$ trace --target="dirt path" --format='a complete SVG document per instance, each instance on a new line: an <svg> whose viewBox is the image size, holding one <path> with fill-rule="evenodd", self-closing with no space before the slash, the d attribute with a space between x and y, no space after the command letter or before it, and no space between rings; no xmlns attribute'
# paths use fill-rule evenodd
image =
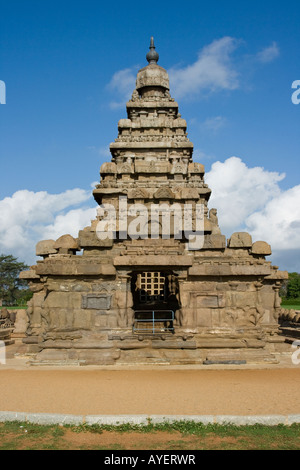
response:
<svg viewBox="0 0 300 470"><path fill-rule="evenodd" d="M21 370L0 368L0 411L13 411L33 413L56 413L82 415L119 414L196 415L224 414L241 415L272 414L300 414L299 392L300 388L300 367L284 369L279 368L256 370L135 370L51 370L31 369Z"/></svg>

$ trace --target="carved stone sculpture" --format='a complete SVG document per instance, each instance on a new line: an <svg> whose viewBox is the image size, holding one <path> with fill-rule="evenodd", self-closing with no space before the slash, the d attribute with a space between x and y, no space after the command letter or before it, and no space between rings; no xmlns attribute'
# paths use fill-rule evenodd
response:
<svg viewBox="0 0 300 470"><path fill-rule="evenodd" d="M135 91L126 106L127 116L118 122L118 136L110 145L111 161L103 163L100 170L101 180L92 193L99 207L109 207L115 216L115 226L110 227L110 237L102 237L99 228L107 214L100 211L89 226L79 232L78 239L69 235L37 243L37 255L43 257L31 269L21 274L22 279L27 279L34 296L28 304L28 326L24 340L33 361L40 363L52 361L63 363L94 364L140 363L163 362L200 364L213 357L225 360L269 361L273 359L271 351L281 344L278 317L282 317L279 294L280 285L288 277L265 259L271 254L271 246L261 240L253 243L250 233L234 232L227 242L220 228L216 208L209 208L211 190L205 182L205 169L201 163L193 161L193 143L187 138L187 123L181 116L177 102L171 96L168 72L158 64L159 57L152 37L147 57L148 65L137 72ZM201 221L201 243L196 246L190 243L198 235L195 231L197 221ZM131 236L128 228L131 223L144 226L140 233ZM133 210L142 207L145 214L143 224ZM190 216L188 229L180 225L184 218L180 214ZM170 215L170 229L167 234L163 229L168 221L164 215ZM123 204L124 199L132 209L128 216ZM168 214L165 206L178 209ZM159 212L156 219L151 211L152 207ZM151 236L152 225L159 229Z"/></svg>

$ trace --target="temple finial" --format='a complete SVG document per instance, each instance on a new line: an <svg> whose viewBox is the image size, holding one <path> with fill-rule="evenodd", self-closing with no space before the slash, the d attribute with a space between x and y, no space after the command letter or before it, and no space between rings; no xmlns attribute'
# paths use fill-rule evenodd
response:
<svg viewBox="0 0 300 470"><path fill-rule="evenodd" d="M146 58L150 65L151 64L155 64L157 63L159 59L159 55L156 51L155 48L153 35L150 40L150 48L149 46L150 52L147 53Z"/></svg>

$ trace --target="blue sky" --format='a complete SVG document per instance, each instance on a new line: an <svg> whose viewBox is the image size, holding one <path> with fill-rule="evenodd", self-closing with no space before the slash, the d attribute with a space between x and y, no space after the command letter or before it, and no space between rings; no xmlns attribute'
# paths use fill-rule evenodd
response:
<svg viewBox="0 0 300 470"><path fill-rule="evenodd" d="M299 1L213 1L118 2L53 0L4 1L0 0L0 79L6 83L6 105L0 105L0 251L13 253L29 262L34 262L34 245L39 238L50 238L79 228L87 225L95 205L91 197L92 184L99 180L99 168L103 162L110 159L107 147L117 136L117 121L126 116L125 103L133 90L136 71L147 64L145 57L153 34L160 57L159 64L169 71L172 95L178 102L182 117L187 120L189 137L195 147L194 159L205 164L207 178L214 195L212 201L218 209L220 225L226 235L238 230L253 230L254 237L271 242L274 253L272 260L283 269L300 271L299 157L300 145L299 132L300 106L292 103L292 82L300 79L300 54ZM242 203L248 210L241 210Z"/></svg>

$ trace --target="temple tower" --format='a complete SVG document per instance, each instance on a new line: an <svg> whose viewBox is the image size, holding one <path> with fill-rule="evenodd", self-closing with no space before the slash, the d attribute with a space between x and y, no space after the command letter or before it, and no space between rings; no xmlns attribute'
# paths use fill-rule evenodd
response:
<svg viewBox="0 0 300 470"><path fill-rule="evenodd" d="M127 105L127 118L119 121L117 138L110 146L112 158L100 167L101 180L92 194L99 205L96 219L87 227L80 231L77 240L67 234L56 240L41 241L37 246L37 255L43 258L29 271L22 273L22 277L29 280L34 294L28 310L30 322L25 341L35 361L44 363L55 362L89 364L146 363L174 364L224 362L254 362L273 361L284 340L278 334L278 316L280 312L279 288L287 275L264 258L272 253L267 242L260 241L253 243L250 234L241 232L235 233L227 241L219 227L216 208L209 208L210 189L205 182L204 165L193 161L193 145L187 137L187 123L180 115L177 102L171 97L168 73L158 63L159 57L151 37L150 49L146 57L149 64L138 72L134 91ZM110 236L105 232L104 227L109 227ZM114 213L110 220L107 213ZM75 254L82 249L82 255Z"/></svg>

